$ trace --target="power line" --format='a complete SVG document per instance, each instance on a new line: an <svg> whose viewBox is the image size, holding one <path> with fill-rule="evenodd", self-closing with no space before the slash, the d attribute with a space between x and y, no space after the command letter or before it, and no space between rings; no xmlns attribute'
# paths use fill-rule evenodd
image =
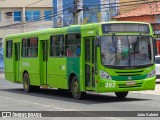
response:
<svg viewBox="0 0 160 120"><path fill-rule="evenodd" d="M39 0L37 1L25 6L24 7L28 7L32 5L36 4L44 0ZM22 8L24 8L22 7L19 7L19 9L13 9L18 11ZM0 14L4 14L6 13L2 13Z"/></svg>
<svg viewBox="0 0 160 120"><path fill-rule="evenodd" d="M152 0L145 0L145 2L144 2L137 0L132 0L134 1L124 2L118 2L114 3L100 4L96 5L98 4L87 4L84 6L98 6L105 5L109 5L113 4L111 5L116 4L120 4L118 5L123 4L129 4L130 6L130 3L134 3L136 2L140 3L138 2L146 4L144 3L148 2L152 2L150 3L155 2L156 2L160 1L160 0L152 1L154 0L150 1Z"/></svg>
<svg viewBox="0 0 160 120"><path fill-rule="evenodd" d="M23 23L25 22L21 22L19 23L13 24L2 26L0 26L0 28L13 27L11 26L18 25L23 25L33 23L38 22L42 20L48 16L49 17L55 17L59 15L62 15L63 13L58 14L56 13L61 12L67 10L69 8L71 7L69 7L64 9L63 9L50 14L42 16L39 18L38 19L27 22ZM55 13L57 14L54 14Z"/></svg>
<svg viewBox="0 0 160 120"><path fill-rule="evenodd" d="M123 7L126 6L124 7L128 6L139 5L152 3L158 3L156 2L147 2L145 3L133 4L125 5L121 5L121 7ZM89 8L86 10L103 10L100 8ZM109 6L107 7L103 7L103 9L108 8L114 8ZM117 6L113 6L116 7L117 7ZM84 10L86 9L81 9ZM106 4L105 3L105 5L106 5ZM108 5L108 4L107 3L107 5ZM97 5L96 4L96 6L97 6ZM118 7L119 7L120 6L118 6Z"/></svg>
<svg viewBox="0 0 160 120"><path fill-rule="evenodd" d="M25 7L29 7L30 6L38 3L44 0L39 0L37 1L25 6ZM14 11L20 11L21 8L17 9L14 9ZM4 24L9 22L2 22L0 22ZM1 14L5 14L7 13L2 13L1 11Z"/></svg>
<svg viewBox="0 0 160 120"><path fill-rule="evenodd" d="M43 18L45 18L46 17L46 15L45 16L43 16L36 20L33 21L27 22L26 23L17 23L17 24L11 24L12 25L2 26L0 28L4 28L4 27L13 27L14 26L14 27L19 27L14 25L27 25L27 24L31 24L32 23L38 22L44 19ZM63 12L62 13L57 14L58 12L65 11L67 9L71 7L66 8L59 11L54 12L56 13L56 14L53 14L54 13L47 15L47 16L49 16L49 17L56 17L56 16L61 15L63 14ZM91 10L96 10L96 9L99 10L99 9L96 8L88 9L89 13ZM139 5L139 4L130 4L130 5L123 5L123 6ZM140 3L140 4L155 3L155 2ZM101 5L109 5L109 4L101 4ZM109 7L105 7L105 8L113 8L109 6ZM114 6L114 7L117 7L117 6ZM85 10L85 9L82 9ZM157 1L156 1L157 2ZM125 3L126 3L126 2ZM118 4L118 3L117 3ZM104 9L104 8L103 9ZM103 11L102 12L103 12Z"/></svg>
<svg viewBox="0 0 160 120"><path fill-rule="evenodd" d="M40 17L40 18L33 20L33 21L25 22L24 24L23 22L17 23L15 24L6 25L6 26L0 26L0 28L8 28L8 27L18 27L17 25L27 25L27 24L35 23L35 22L38 22L44 19L44 18L46 18L46 17L55 17L59 15L62 15L63 13L59 13L59 14L53 14L53 13L46 15ZM64 11L66 9L61 10L57 12L61 12L61 11ZM65 8L68 9L68 8ZM15 26L16 25L16 26Z"/></svg>
<svg viewBox="0 0 160 120"><path fill-rule="evenodd" d="M39 0L26 6L24 7L29 7L30 6L38 3L44 0Z"/></svg>

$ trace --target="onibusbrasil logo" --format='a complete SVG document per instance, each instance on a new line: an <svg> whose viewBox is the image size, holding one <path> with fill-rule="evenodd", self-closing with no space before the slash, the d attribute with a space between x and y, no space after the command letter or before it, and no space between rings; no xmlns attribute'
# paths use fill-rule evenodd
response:
<svg viewBox="0 0 160 120"><path fill-rule="evenodd" d="M2 112L2 116L3 118L16 117L42 117L42 114L39 112Z"/></svg>

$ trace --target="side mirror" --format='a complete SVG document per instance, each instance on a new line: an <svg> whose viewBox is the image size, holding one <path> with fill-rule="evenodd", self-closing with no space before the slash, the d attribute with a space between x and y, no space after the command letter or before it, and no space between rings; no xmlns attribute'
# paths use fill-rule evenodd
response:
<svg viewBox="0 0 160 120"><path fill-rule="evenodd" d="M100 46L100 43L101 37L97 36L96 35L95 46L98 47Z"/></svg>

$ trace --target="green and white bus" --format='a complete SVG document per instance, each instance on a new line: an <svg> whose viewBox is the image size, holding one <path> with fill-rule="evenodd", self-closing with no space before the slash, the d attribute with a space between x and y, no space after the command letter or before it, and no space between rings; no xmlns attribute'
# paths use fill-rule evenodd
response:
<svg viewBox="0 0 160 120"><path fill-rule="evenodd" d="M155 90L155 82L156 78L155 73L155 44L153 37L152 29L150 24L141 22L127 22L123 21L119 22L116 21L112 22L97 23L82 25L76 25L60 28L49 28L49 29L23 33L10 35L6 36L5 41L4 49L5 71L5 79L16 83L22 83L25 92L28 92L37 90L41 87L48 88L57 88L60 90L68 90L72 92L73 98L79 99L88 91L97 93L114 92L118 98L125 98L129 91L151 90Z"/></svg>

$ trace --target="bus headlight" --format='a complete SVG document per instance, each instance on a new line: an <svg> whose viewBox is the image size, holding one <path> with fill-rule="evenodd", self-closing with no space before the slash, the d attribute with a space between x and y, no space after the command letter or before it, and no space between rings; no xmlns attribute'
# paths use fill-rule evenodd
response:
<svg viewBox="0 0 160 120"><path fill-rule="evenodd" d="M150 78L155 76L155 69L154 69L148 74L147 78Z"/></svg>
<svg viewBox="0 0 160 120"><path fill-rule="evenodd" d="M102 70L100 70L100 77L105 79L112 80L111 76L106 72Z"/></svg>

